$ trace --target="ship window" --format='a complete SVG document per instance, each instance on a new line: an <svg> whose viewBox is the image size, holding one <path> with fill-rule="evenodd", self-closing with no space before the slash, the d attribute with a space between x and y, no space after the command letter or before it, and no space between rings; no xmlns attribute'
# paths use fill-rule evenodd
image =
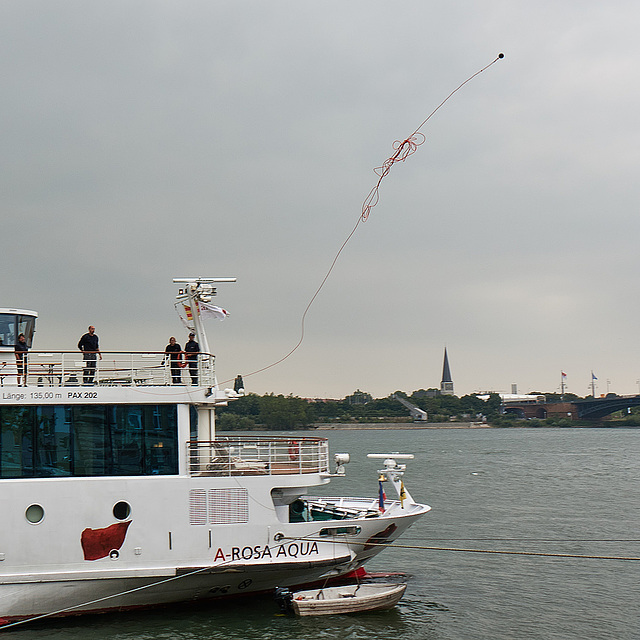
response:
<svg viewBox="0 0 640 640"><path fill-rule="evenodd" d="M61 406L44 406L33 408L35 422L35 442L36 460L34 475L41 477L52 476L65 476L72 475L72 458L69 454L71 441L69 411Z"/></svg>
<svg viewBox="0 0 640 640"><path fill-rule="evenodd" d="M33 424L32 407L23 406L15 407L2 407L2 414L3 426L0 438L0 477L33 477Z"/></svg>
<svg viewBox="0 0 640 640"><path fill-rule="evenodd" d="M32 504L27 508L25 512L25 516L28 521L33 524L37 524L43 520L44 516L44 510L42 506L38 504Z"/></svg>
<svg viewBox="0 0 640 640"><path fill-rule="evenodd" d="M190 430L190 440L198 440L198 413L196 407L190 404L189 408Z"/></svg>
<svg viewBox="0 0 640 640"><path fill-rule="evenodd" d="M18 337L22 332L25 336L26 342L29 348L31 348L35 329L35 317L30 316L16 315L17 325L17 333Z"/></svg>
<svg viewBox="0 0 640 640"><path fill-rule="evenodd" d="M116 519L121 520L125 520L129 517L131 512L131 508L129 504L124 501L120 501L114 505L113 510L113 514Z"/></svg>
<svg viewBox="0 0 640 640"><path fill-rule="evenodd" d="M178 474L177 409L175 405L75 405L71 406L17 406L0 408L0 478L68 476L141 475L159 475Z"/></svg>
<svg viewBox="0 0 640 640"><path fill-rule="evenodd" d="M32 316L22 315L18 315L10 313L0 314L0 346L15 346L19 333L24 333L28 347L31 347L35 328L35 322L36 318Z"/></svg>
<svg viewBox="0 0 640 640"><path fill-rule="evenodd" d="M15 329L15 314L0 314L0 346L11 346L15 345L16 338Z"/></svg>
<svg viewBox="0 0 640 640"><path fill-rule="evenodd" d="M361 533L361 527L357 526L349 526L347 527L342 527L324 528L319 531L319 536L324 537L340 535L357 535Z"/></svg>

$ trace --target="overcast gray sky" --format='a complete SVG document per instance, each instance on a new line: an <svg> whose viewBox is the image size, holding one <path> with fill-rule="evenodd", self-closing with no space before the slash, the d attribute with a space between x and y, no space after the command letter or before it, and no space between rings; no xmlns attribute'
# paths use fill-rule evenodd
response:
<svg viewBox="0 0 640 640"><path fill-rule="evenodd" d="M163 349L170 334L184 342L184 332L173 307L176 276L237 276L238 283L220 286L217 301L232 317L207 323L221 381L262 368L286 354L299 341L301 314L358 218L362 204L377 178L373 171L455 87L504 51L505 57L458 92L422 129L428 140L404 163L395 166L381 184L380 203L356 232L308 315L304 344L284 363L245 380L250 391L340 398L358 388L379 396L439 385L446 344L457 395L482 390L554 391L564 369L569 390L585 396L594 369L600 392L637 393L639 388L639 228L640 5L636 2L513 0L476 2L390 1L6 0L0 9L2 272L0 306L30 307L40 312L35 349L73 348L89 323L95 324L103 349Z"/></svg>

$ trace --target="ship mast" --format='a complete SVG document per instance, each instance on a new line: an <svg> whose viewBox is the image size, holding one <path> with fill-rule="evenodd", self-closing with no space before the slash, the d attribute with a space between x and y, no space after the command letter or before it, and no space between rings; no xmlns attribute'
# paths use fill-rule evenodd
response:
<svg viewBox="0 0 640 640"><path fill-rule="evenodd" d="M236 282L236 278L225 277L223 278L207 278L199 277L197 278L174 278L173 282L179 284L186 284L184 288L180 290L176 300L184 303L187 302L192 314L194 329L201 351L206 354L210 354L211 352L201 316L199 302L209 303L213 296L217 295L217 291L213 284L220 283L227 283Z"/></svg>
<svg viewBox="0 0 640 640"><path fill-rule="evenodd" d="M236 278L199 278L174 278L172 282L186 286L180 289L177 298L178 302L189 307L192 317L190 318L192 322L197 341L200 347L202 369L213 368L213 358L200 312L200 303L209 303L217 293L214 284L236 282ZM211 441L215 439L215 416L213 408L201 405L198 409L198 441ZM217 390L217 380L214 369L213 388Z"/></svg>

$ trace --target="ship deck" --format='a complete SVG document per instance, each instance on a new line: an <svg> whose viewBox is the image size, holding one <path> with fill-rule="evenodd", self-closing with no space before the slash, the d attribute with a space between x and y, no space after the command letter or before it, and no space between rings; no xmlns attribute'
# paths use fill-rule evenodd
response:
<svg viewBox="0 0 640 640"><path fill-rule="evenodd" d="M111 387L116 386L195 386L191 377L192 367L197 374L198 386L211 386L215 384L215 356L207 353L198 353L194 366L183 361L177 362L167 359L164 352L144 351L101 351L102 358L84 360L83 353L76 351L39 351L31 350L26 355L26 376L20 376L20 382L26 382L26 386L53 387L72 387L86 385ZM6 354L0 352L0 386L17 386L19 370L12 351L7 350ZM95 367L90 384L85 381L86 369ZM181 383L172 383L172 373L181 379Z"/></svg>

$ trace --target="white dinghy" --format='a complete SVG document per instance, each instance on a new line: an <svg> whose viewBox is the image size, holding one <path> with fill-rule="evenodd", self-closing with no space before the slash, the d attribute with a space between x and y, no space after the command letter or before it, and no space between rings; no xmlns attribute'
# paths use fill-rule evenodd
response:
<svg viewBox="0 0 640 640"><path fill-rule="evenodd" d="M406 589L406 584L388 583L371 583L369 584L358 584L329 587L307 590L286 594L279 594L287 599L287 609L300 616L341 614L390 609L398 603Z"/></svg>

